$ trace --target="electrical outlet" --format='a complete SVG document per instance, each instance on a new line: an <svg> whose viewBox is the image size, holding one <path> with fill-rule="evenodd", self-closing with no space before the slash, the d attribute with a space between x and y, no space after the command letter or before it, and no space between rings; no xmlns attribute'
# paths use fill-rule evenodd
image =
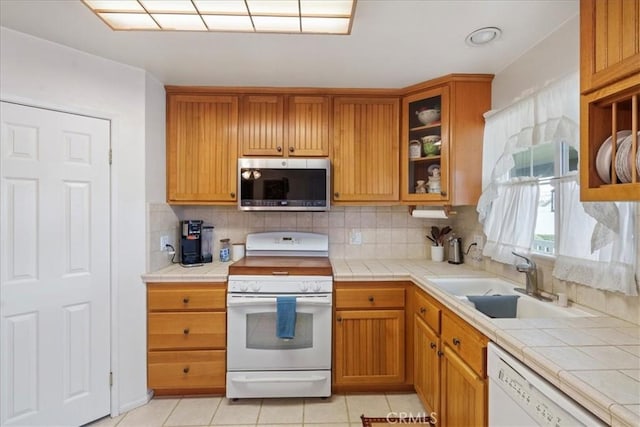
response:
<svg viewBox="0 0 640 427"><path fill-rule="evenodd" d="M167 235L162 235L160 238L160 250L162 251L166 251L170 249L165 246L169 244L169 236Z"/></svg>
<svg viewBox="0 0 640 427"><path fill-rule="evenodd" d="M362 243L362 234L360 230L353 229L350 233L350 244L353 245L361 245Z"/></svg>
<svg viewBox="0 0 640 427"><path fill-rule="evenodd" d="M482 250L484 247L484 236L480 234L475 234L473 237L473 242L477 244L477 249Z"/></svg>

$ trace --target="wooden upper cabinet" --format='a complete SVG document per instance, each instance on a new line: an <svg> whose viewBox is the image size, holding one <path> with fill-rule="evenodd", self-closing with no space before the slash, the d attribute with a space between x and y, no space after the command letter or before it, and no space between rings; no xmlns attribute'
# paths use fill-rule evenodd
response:
<svg viewBox="0 0 640 427"><path fill-rule="evenodd" d="M330 98L327 96L289 96L287 99L288 120L287 125L287 146L286 151L288 156L321 157L325 157L329 155L329 148Z"/></svg>
<svg viewBox="0 0 640 427"><path fill-rule="evenodd" d="M242 97L241 119L242 125L242 153L246 156L282 156L285 150L284 143L284 97L280 95L247 95Z"/></svg>
<svg viewBox="0 0 640 427"><path fill-rule="evenodd" d="M580 154L580 197L582 201L640 201L640 167L634 167L640 151L640 0L582 0L580 5L581 53Z"/></svg>
<svg viewBox="0 0 640 427"><path fill-rule="evenodd" d="M238 96L188 95L167 93L167 203L182 204L233 203L236 199L236 170L238 127Z"/></svg>
<svg viewBox="0 0 640 427"><path fill-rule="evenodd" d="M399 99L394 97L335 97L334 101L333 124L333 201L337 204L344 202L390 202L399 200Z"/></svg>
<svg viewBox="0 0 640 427"><path fill-rule="evenodd" d="M581 0L580 8L581 20L581 89L583 93L600 88L623 78L639 72L640 66L640 0Z"/></svg>
<svg viewBox="0 0 640 427"><path fill-rule="evenodd" d="M491 89L492 75L452 75L410 87L403 99L403 113L401 145L401 199L404 204L425 205L476 205L482 189L482 155L484 124L483 114L491 108ZM434 146L425 145L435 140ZM431 117L429 112L439 112Z"/></svg>

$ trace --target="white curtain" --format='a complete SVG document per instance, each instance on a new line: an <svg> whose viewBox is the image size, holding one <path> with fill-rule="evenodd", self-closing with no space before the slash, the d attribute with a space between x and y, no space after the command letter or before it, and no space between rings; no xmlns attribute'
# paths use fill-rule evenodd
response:
<svg viewBox="0 0 640 427"><path fill-rule="evenodd" d="M560 221L559 234L556 238L558 251L553 274L558 279L569 281L608 291L615 291L634 296L638 295L635 277L636 265L638 261L634 236L636 203L579 203L579 186L576 178L570 180L558 183L556 187L560 196L558 213Z"/></svg>
<svg viewBox="0 0 640 427"><path fill-rule="evenodd" d="M536 221L539 190L537 180L530 178L515 178L507 182L498 184L493 187L495 191L492 195L491 209L484 223L484 233L488 237L482 254L488 256L497 261L505 263L513 263L514 259L512 252L529 253L533 239Z"/></svg>

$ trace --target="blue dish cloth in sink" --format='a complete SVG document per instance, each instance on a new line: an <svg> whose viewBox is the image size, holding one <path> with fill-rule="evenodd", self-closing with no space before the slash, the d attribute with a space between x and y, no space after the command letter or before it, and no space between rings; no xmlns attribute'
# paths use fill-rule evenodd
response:
<svg viewBox="0 0 640 427"><path fill-rule="evenodd" d="M276 298L277 311L276 318L276 334L277 338L286 339L292 339L295 335L296 311L296 297L284 296Z"/></svg>
<svg viewBox="0 0 640 427"><path fill-rule="evenodd" d="M471 295L466 297L474 304L477 310L492 318L515 318L517 311L517 301L519 297L518 295L491 295L473 296Z"/></svg>

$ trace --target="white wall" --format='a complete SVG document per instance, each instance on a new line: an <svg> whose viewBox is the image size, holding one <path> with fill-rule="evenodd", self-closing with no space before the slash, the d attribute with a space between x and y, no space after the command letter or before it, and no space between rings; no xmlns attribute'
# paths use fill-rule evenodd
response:
<svg viewBox="0 0 640 427"><path fill-rule="evenodd" d="M504 107L515 99L542 87L547 83L575 71L579 70L579 15L576 15L542 41L527 51L517 60L495 75L492 85L492 109L498 109Z"/></svg>
<svg viewBox="0 0 640 427"><path fill-rule="evenodd" d="M115 339L112 363L116 399L112 403L112 409L116 412L129 409L146 402L146 309L145 288L140 278L145 266L145 105L145 71L127 66L4 28L0 28L0 97L5 100L19 101L27 104L110 119L112 126L111 142L113 151L113 163L111 171L112 191L112 291L117 309L113 314Z"/></svg>
<svg viewBox="0 0 640 427"><path fill-rule="evenodd" d="M146 158L145 164L146 184L146 199L147 203L161 202L166 202L166 150L165 146L166 114L166 110L165 106L166 102L164 87L162 83L150 74L146 73L146 100L145 123L145 134L146 146L145 150Z"/></svg>

